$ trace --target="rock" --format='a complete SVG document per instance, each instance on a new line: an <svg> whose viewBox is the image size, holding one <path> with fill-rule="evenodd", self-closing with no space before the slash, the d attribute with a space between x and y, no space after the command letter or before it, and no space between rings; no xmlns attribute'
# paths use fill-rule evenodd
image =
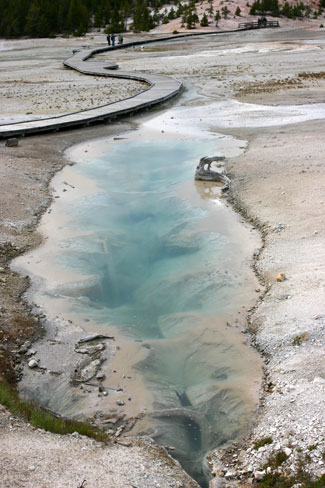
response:
<svg viewBox="0 0 325 488"><path fill-rule="evenodd" d="M97 360L92 361L86 366L82 369L80 373L80 377L81 381L88 381L93 378L96 374L102 362L100 359L95 359Z"/></svg>
<svg viewBox="0 0 325 488"><path fill-rule="evenodd" d="M96 378L99 381L103 381L106 377L106 375L102 372L101 371L97 373Z"/></svg>
<svg viewBox="0 0 325 488"><path fill-rule="evenodd" d="M317 376L313 379L313 383L325 383L325 378L318 376Z"/></svg>
<svg viewBox="0 0 325 488"><path fill-rule="evenodd" d="M26 353L26 356L30 356L35 355L37 351L33 349L29 349Z"/></svg>
<svg viewBox="0 0 325 488"><path fill-rule="evenodd" d="M78 342L80 344L87 342L94 341L92 340L99 339L114 339L114 337L112 336L108 336L100 334L94 334L80 339Z"/></svg>
<svg viewBox="0 0 325 488"><path fill-rule="evenodd" d="M34 359L31 359L28 363L28 367L32 369L38 367L38 361Z"/></svg>
<svg viewBox="0 0 325 488"><path fill-rule="evenodd" d="M75 352L83 354L87 354L91 355L104 350L105 348L105 344L101 343L97 344L91 345L85 345L82 347L77 347L75 348Z"/></svg>
<svg viewBox="0 0 325 488"><path fill-rule="evenodd" d="M283 273L279 273L277 276L276 281L278 282L282 282L286 279L286 275Z"/></svg>
<svg viewBox="0 0 325 488"><path fill-rule="evenodd" d="M20 347L19 352L23 354L24 353L26 353L31 346L31 343L28 341L27 341Z"/></svg>
<svg viewBox="0 0 325 488"><path fill-rule="evenodd" d="M117 405L121 406L125 405L125 402L122 400L117 400L116 403Z"/></svg>
<svg viewBox="0 0 325 488"><path fill-rule="evenodd" d="M287 447L286 446L283 450L286 455L287 456L289 457L292 453L292 449L291 449Z"/></svg>
<svg viewBox="0 0 325 488"><path fill-rule="evenodd" d="M262 480L266 473L264 470L262 471L255 471L254 474L254 478L257 480Z"/></svg>
<svg viewBox="0 0 325 488"><path fill-rule="evenodd" d="M18 145L18 138L9 138L11 139L7 139L5 145L7 147L17 147Z"/></svg>
<svg viewBox="0 0 325 488"><path fill-rule="evenodd" d="M235 473L231 471L227 471L224 476L224 477L230 479L228 478L233 478L235 475Z"/></svg>

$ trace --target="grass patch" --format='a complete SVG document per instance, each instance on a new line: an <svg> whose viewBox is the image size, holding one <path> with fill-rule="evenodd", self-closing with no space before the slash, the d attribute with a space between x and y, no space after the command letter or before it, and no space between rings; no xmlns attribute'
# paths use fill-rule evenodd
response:
<svg viewBox="0 0 325 488"><path fill-rule="evenodd" d="M107 433L93 426L89 423L57 418L49 413L44 411L37 407L31 402L20 399L16 390L4 382L0 382L0 403L7 407L12 414L21 416L35 428L40 428L53 433L60 434L71 434L75 432L95 439L98 441L107 441L108 437Z"/></svg>
<svg viewBox="0 0 325 488"><path fill-rule="evenodd" d="M255 450L257 450L262 447L268 444L272 444L273 443L273 439L270 437L264 437L257 441L254 445Z"/></svg>
<svg viewBox="0 0 325 488"><path fill-rule="evenodd" d="M307 340L308 336L308 332L305 332L301 334L300 335L295 337L292 343L294 346L298 346L302 344L303 342Z"/></svg>
<svg viewBox="0 0 325 488"><path fill-rule="evenodd" d="M268 461L267 466L272 466L270 467L276 468L280 467L286 460L288 456L286 455L284 451L280 450L271 456Z"/></svg>
<svg viewBox="0 0 325 488"><path fill-rule="evenodd" d="M259 484L258 483L259 488L274 488L272 487L281 488L290 488L295 485L299 484L300 488L325 488L325 475L323 475L319 478L315 480L308 479L308 475L304 474L298 474L297 476L293 477L286 478L278 473L272 474L267 474Z"/></svg>
<svg viewBox="0 0 325 488"><path fill-rule="evenodd" d="M312 451L316 449L317 447L317 445L310 445L306 448L310 451Z"/></svg>
<svg viewBox="0 0 325 488"><path fill-rule="evenodd" d="M269 462L264 467L264 469L269 466L275 471L267 474L266 474L258 485L259 488L290 488L294 486L299 486L299 488L325 488L325 473L316 479L311 479L310 474L305 471L305 467L308 462L308 454L304 456L300 456L298 462L298 468L296 474L292 476L287 476L284 474L277 472L277 468L288 458L283 451L279 451L278 453L269 458Z"/></svg>

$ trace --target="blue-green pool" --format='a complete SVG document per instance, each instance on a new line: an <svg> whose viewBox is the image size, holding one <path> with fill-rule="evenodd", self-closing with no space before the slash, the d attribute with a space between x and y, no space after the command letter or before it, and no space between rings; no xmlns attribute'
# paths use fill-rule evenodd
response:
<svg viewBox="0 0 325 488"><path fill-rule="evenodd" d="M147 140L130 137L112 142L98 157L90 150L88 155L83 151L82 162L69 170L70 183L81 178L90 188L69 199L75 189L61 194L46 225L53 230L60 221L56 234L56 244L42 260L55 272L56 285L54 293L44 285L41 293L54 300L64 300L65 311L99 324L103 333L106 324L133 346L132 353L125 355L120 368L141 379L141 387L132 389L132 400L125 408L137 399L146 414L135 424L132 434L149 434L161 445L172 447L170 451L202 486L206 486L208 477L202 463L209 450L241 434L247 426L253 406L252 386L257 376L253 352L243 344L243 336L235 328L241 321L242 306L251 303L255 279L248 265L255 245L249 230L241 224L240 219L226 205L214 184L194 183L195 166L202 156L216 154L216 141L212 139L177 139L170 137ZM127 401L127 379L120 379ZM109 374L111 366L107 363L107 384L112 385ZM38 273L36 257L32 271ZM150 393L150 402L146 404L146 392Z"/></svg>

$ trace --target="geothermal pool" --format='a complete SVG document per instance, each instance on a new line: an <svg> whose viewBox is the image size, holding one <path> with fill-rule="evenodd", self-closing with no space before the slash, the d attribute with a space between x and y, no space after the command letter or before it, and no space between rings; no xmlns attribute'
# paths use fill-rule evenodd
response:
<svg viewBox="0 0 325 488"><path fill-rule="evenodd" d="M106 375L104 386L122 386L124 403L118 408L131 417L143 413L130 434L148 434L162 445L172 447L170 452L202 486L208 486L202 461L209 450L245 432L257 400L257 391L261 371L258 356L245 342L239 328L245 325L245 309L254 303L256 279L249 266L253 252L259 242L257 237L226 204L219 187L212 183L194 182L195 165L202 156L239 154L244 142L216 134L195 138L193 134L176 137L141 129L118 137L86 143L70 150L68 156L79 163L57 175L55 181L57 199L41 225L48 238L41 248L24 258L24 268L34 277L33 298L47 310L50 316L60 313L92 331L114 331L117 347L115 357L102 365ZM48 405L67 413L87 413L87 401L74 394L69 406L54 398L68 396L69 381L43 375L37 378L37 390ZM117 393L113 391L105 398L91 400L103 411L116 408ZM48 358L44 357L41 362L45 369ZM32 379L28 390L34 388Z"/></svg>

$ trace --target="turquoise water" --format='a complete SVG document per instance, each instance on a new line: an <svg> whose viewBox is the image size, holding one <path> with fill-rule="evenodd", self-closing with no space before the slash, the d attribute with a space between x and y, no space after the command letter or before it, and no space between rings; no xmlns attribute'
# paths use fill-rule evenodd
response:
<svg viewBox="0 0 325 488"><path fill-rule="evenodd" d="M134 336L144 339L162 337L159 322L161 317L167 314L194 312L212 313L216 310L215 297L219 287L226 284L211 265L222 252L226 242L224 236L198 230L199 222L207 216L205 211L176 196L177 190L183 183L193 177L193 164L188 163L198 160L201 153L211 152L212 144L173 142L155 143L154 153L151 143L127 143L112 149L108 156L82 168L84 175L95 180L102 192L79 201L76 206L69 208L69 215L78 229L85 229L92 234L88 241L86 237L68 244L69 250L61 252L57 264L85 274L96 274L100 284L90 297L94 303L105 306L108 320L131 332ZM94 233L98 242L94 245Z"/></svg>
<svg viewBox="0 0 325 488"><path fill-rule="evenodd" d="M148 413L135 425L134 434L149 434L160 444L173 447L171 453L202 486L207 486L208 478L202 465L204 457L209 450L239 435L247 424L251 411L246 397L247 377L251 374L252 358L241 342L242 336L226 326L226 318L239 308L246 296L248 283L254 286L247 262L251 249L246 249L249 232L237 233L241 225L234 213L218 200L210 202L202 186L195 188L193 179L196 163L202 156L215 154L216 141L207 140L173 140L138 142L131 139L112 144L102 158L90 156L70 170L96 184L96 190L68 203L61 202L65 225L60 230L57 249L43 260L58 270L70 271L72 276L85 276L78 280L62 278L62 283L56 287L55 294L66 299L73 313L99 323L114 326L140 350L145 352L133 367L154 399Z"/></svg>

